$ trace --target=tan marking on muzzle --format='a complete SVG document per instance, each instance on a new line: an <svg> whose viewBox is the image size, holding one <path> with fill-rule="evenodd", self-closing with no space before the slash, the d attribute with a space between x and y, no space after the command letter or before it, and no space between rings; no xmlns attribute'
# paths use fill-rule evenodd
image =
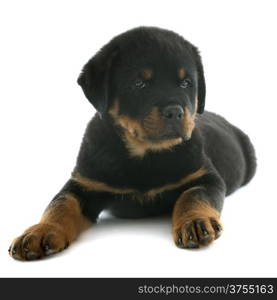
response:
<svg viewBox="0 0 277 300"><path fill-rule="evenodd" d="M120 115L119 101L115 100L114 104L109 111L110 114L113 118L116 124L120 125L124 130L122 138L131 156L136 157L142 158L148 150L155 151L161 151L167 149L169 149L182 142L182 138L177 138L159 141L155 142L147 140L147 137L151 136L155 136L162 132L164 125L161 115L157 107L154 108L142 122L142 123L136 120L124 115Z"/></svg>
<svg viewBox="0 0 277 300"><path fill-rule="evenodd" d="M190 138L192 134L192 132L195 127L195 113L192 115L188 109L189 108L185 108L184 111L183 125L184 131L186 136Z"/></svg>

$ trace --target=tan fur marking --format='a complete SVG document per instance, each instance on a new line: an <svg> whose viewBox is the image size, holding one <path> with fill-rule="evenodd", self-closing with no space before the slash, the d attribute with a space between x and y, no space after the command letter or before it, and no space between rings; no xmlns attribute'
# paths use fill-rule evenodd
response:
<svg viewBox="0 0 277 300"><path fill-rule="evenodd" d="M40 221L41 224L54 224L59 227L63 231L64 231L67 237L69 242L73 241L79 234L90 226L91 222L82 215L80 205L78 200L72 194L66 194L59 197L63 198L65 199L59 200L52 205L54 206L49 206L44 213Z"/></svg>
<svg viewBox="0 0 277 300"><path fill-rule="evenodd" d="M139 139L142 139L146 134L144 129L141 125L139 121L135 120L132 119L126 116L119 116L116 121L118 123L124 128L125 128L130 135Z"/></svg>
<svg viewBox="0 0 277 300"><path fill-rule="evenodd" d="M193 129L194 129L195 125L195 112L192 116L188 108L185 108L184 111L183 125L185 133L188 137L191 137Z"/></svg>
<svg viewBox="0 0 277 300"><path fill-rule="evenodd" d="M144 69L142 74L143 74L144 79L148 80L152 78L153 76L153 71L150 69Z"/></svg>
<svg viewBox="0 0 277 300"><path fill-rule="evenodd" d="M151 112L147 115L143 121L143 126L147 135L150 136L154 136L159 135L164 127L164 121L161 115L161 113L158 107L154 107Z"/></svg>
<svg viewBox="0 0 277 300"><path fill-rule="evenodd" d="M178 75L180 80L184 80L184 79L186 75L186 70L183 68L179 70Z"/></svg>
<svg viewBox="0 0 277 300"><path fill-rule="evenodd" d="M179 181L178 182L166 185L160 188L158 188L151 190L146 194L151 198L155 197L156 195L165 191L175 189L181 186L197 179L201 177L208 172L203 168L200 168L200 169L193 173L183 178Z"/></svg>
<svg viewBox="0 0 277 300"><path fill-rule="evenodd" d="M81 185L87 189L92 191L96 191L107 192L117 194L127 194L133 193L137 192L133 189L116 188L110 186L105 183L89 179L89 178L84 177L77 173L71 179L77 182Z"/></svg>
<svg viewBox="0 0 277 300"><path fill-rule="evenodd" d="M81 174L75 174L71 179L77 182L84 187L89 190L96 191L113 193L114 194L129 194L140 195L139 191L135 190L136 189L118 188L112 187L102 182L97 181L89 179L80 175ZM196 179L202 176L207 172L204 168L200 168L200 169L193 173L188 175L175 183L168 184L164 186L156 188L150 190L144 194L140 194L144 197L151 199L153 199L156 195L161 193L165 191L175 189Z"/></svg>
<svg viewBox="0 0 277 300"><path fill-rule="evenodd" d="M187 198L191 192L202 188L200 187L195 187L188 190L183 193L177 201L174 207L173 216L173 230L189 224L196 219L200 219L213 218L218 221L220 215L218 211L206 202L202 200L195 200L193 204L188 202Z"/></svg>
<svg viewBox="0 0 277 300"><path fill-rule="evenodd" d="M118 99L115 99L114 103L110 110L109 111L110 114L115 118L118 116L119 112L119 103Z"/></svg>
<svg viewBox="0 0 277 300"><path fill-rule="evenodd" d="M141 141L131 136L126 134L125 137L126 145L129 151L130 155L135 157L142 158L148 150L155 151L161 151L167 149L169 149L174 146L181 143L182 142L182 138L178 138L167 140L161 141L156 143L148 141Z"/></svg>
<svg viewBox="0 0 277 300"><path fill-rule="evenodd" d="M120 108L118 99L115 99L114 103L109 112L113 118L116 123L122 127L132 136L139 138L143 137L145 134L144 130L141 125L139 121L130 118L130 117L122 115L119 114Z"/></svg>

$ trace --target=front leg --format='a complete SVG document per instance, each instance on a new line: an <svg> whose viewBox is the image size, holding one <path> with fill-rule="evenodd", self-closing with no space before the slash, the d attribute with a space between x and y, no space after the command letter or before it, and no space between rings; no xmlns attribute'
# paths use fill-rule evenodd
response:
<svg viewBox="0 0 277 300"><path fill-rule="evenodd" d="M9 249L9 253L13 258L21 260L32 260L41 258L61 251L65 249L78 237L81 232L90 227L92 221L96 220L97 216L103 208L104 202L94 198L94 195L90 192L86 191L72 180L69 180L61 191L50 203L43 215L39 223L25 230L23 234L14 240ZM84 215L88 210L89 205L90 216L90 220Z"/></svg>
<svg viewBox="0 0 277 300"><path fill-rule="evenodd" d="M222 226L220 220L220 212L222 208L225 195L225 185L222 179L215 173L205 174L194 186L184 191L176 201L173 211L173 237L177 246L183 248L198 248L209 244L220 236L222 230Z"/></svg>

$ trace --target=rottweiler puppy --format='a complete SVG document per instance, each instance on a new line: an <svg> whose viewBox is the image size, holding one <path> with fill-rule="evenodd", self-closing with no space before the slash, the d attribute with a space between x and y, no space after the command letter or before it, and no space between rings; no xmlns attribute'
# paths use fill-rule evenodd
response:
<svg viewBox="0 0 277 300"><path fill-rule="evenodd" d="M122 218L139 218L171 213L173 238L177 246L183 248L196 248L208 245L220 236L222 229L220 215L225 197L249 182L255 173L256 161L254 149L247 135L220 116L210 112L204 112L205 100L205 79L200 55L196 47L174 32L152 27L139 27L115 37L90 59L84 67L78 79L78 83L82 88L85 95L97 111L87 127L72 176L47 207L39 223L27 229L20 237L16 238L9 249L10 255L14 258L24 260L35 260L59 252L69 246L79 234L96 221L101 211L108 210L115 216Z"/></svg>

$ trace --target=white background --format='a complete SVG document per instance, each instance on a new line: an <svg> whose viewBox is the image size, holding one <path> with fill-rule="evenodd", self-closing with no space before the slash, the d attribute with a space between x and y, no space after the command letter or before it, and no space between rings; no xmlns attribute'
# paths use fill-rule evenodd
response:
<svg viewBox="0 0 277 300"><path fill-rule="evenodd" d="M276 134L277 82L276 1L195 1L146 1L49 1L16 1L11 0L0 3L0 83L1 179L0 236L0 277L53 277L66 276L71 277L178 276L182 277L277 276L276 206ZM162 218L143 220L118 220L106 218L80 237L79 241L58 256L40 261L27 263L16 261L8 256L9 243L24 230L38 221L45 207L69 177L74 165L84 130L94 111L82 92L76 81L82 66L100 47L115 35L139 25L150 25L175 30L200 48L204 63L207 86L207 109L221 114L248 133L256 148L258 160L258 171L253 181L246 187L226 199L222 217L225 230L222 237L207 249L191 251L176 248L172 240L170 220Z"/></svg>

